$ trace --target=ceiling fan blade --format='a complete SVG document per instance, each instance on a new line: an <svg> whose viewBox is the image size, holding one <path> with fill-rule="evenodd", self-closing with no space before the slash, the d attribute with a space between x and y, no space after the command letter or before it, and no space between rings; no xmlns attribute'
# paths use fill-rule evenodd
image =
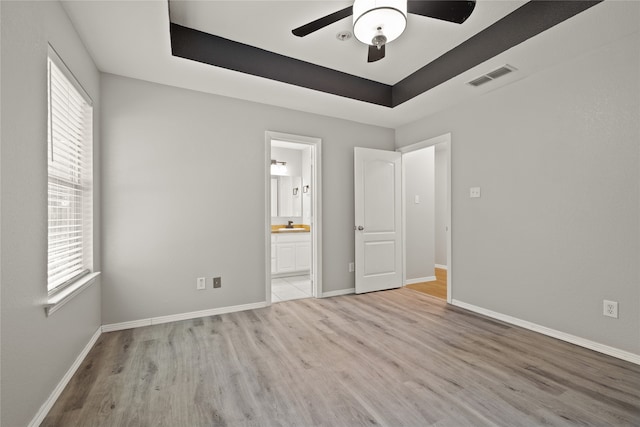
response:
<svg viewBox="0 0 640 427"><path fill-rule="evenodd" d="M407 10L410 13L451 22L461 24L471 15L475 7L475 1L466 1L446 0L442 1L438 0L414 1L408 1Z"/></svg>
<svg viewBox="0 0 640 427"><path fill-rule="evenodd" d="M343 19L347 17L352 15L353 11L353 6L348 7L318 19L292 30L293 34L299 37L303 37L308 35L331 24Z"/></svg>
<svg viewBox="0 0 640 427"><path fill-rule="evenodd" d="M385 46L387 45L382 45L379 50L377 46L369 45L368 56L368 63L374 62L384 58L385 56Z"/></svg>

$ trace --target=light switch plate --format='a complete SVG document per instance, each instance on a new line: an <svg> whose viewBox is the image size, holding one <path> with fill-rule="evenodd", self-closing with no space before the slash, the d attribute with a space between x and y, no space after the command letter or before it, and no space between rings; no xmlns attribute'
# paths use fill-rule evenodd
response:
<svg viewBox="0 0 640 427"><path fill-rule="evenodd" d="M419 204L420 202L420 197L419 195L415 195L414 198L414 202L415 204Z"/></svg>
<svg viewBox="0 0 640 427"><path fill-rule="evenodd" d="M201 278L197 278L197 285L196 289L198 290L202 290L206 289L206 278L204 277L199 277Z"/></svg>
<svg viewBox="0 0 640 427"><path fill-rule="evenodd" d="M470 190L470 198L480 198L481 194L481 192L480 187L471 187Z"/></svg>

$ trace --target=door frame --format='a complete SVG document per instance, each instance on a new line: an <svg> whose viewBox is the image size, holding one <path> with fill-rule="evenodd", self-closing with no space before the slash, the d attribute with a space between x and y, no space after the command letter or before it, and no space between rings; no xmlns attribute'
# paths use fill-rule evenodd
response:
<svg viewBox="0 0 640 427"><path fill-rule="evenodd" d="M322 181L321 153L322 138L297 135L272 131L265 131L265 159L264 166L265 204L264 212L265 224L264 228L265 234L265 301L267 305L271 305L271 282L272 278L271 267L271 175L270 171L271 165L271 141L276 140L307 145L311 147L311 173L312 221L311 228L312 252L312 273L313 295L316 299L322 297Z"/></svg>
<svg viewBox="0 0 640 427"><path fill-rule="evenodd" d="M451 184L452 168L452 144L451 133L447 133L439 136L406 146L398 148L395 150L403 154L443 143L447 144L448 148L447 159L447 193L446 197L447 211L447 223L448 225L447 236L447 303L451 304L453 299L452 291L453 287L452 237L452 200L451 196L452 192ZM404 163L403 161L402 172L402 212L403 217L402 224L403 246L403 274L402 281L404 287L406 282L406 210L405 208L407 199L406 192Z"/></svg>

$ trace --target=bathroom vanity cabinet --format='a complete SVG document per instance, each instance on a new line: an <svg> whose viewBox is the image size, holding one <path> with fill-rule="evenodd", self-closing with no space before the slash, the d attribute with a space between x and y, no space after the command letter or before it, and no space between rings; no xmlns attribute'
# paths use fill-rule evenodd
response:
<svg viewBox="0 0 640 427"><path fill-rule="evenodd" d="M311 258L311 245L309 232L291 232L289 233L273 233L271 236L271 270L272 274L280 274L306 272L310 270Z"/></svg>

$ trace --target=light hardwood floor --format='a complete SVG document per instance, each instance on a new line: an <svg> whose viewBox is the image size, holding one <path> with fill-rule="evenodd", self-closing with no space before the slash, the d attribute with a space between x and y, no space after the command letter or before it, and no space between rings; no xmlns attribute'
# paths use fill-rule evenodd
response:
<svg viewBox="0 0 640 427"><path fill-rule="evenodd" d="M405 286L408 288L434 296L438 298L446 300L447 298L447 270L439 268L435 268L436 281L423 282Z"/></svg>
<svg viewBox="0 0 640 427"><path fill-rule="evenodd" d="M307 299L277 303L268 308L102 334L44 421L43 426L227 426L492 426L585 425L608 426L640 426L640 370L639 366L456 308L429 296L404 288L396 290L323 299Z"/></svg>

